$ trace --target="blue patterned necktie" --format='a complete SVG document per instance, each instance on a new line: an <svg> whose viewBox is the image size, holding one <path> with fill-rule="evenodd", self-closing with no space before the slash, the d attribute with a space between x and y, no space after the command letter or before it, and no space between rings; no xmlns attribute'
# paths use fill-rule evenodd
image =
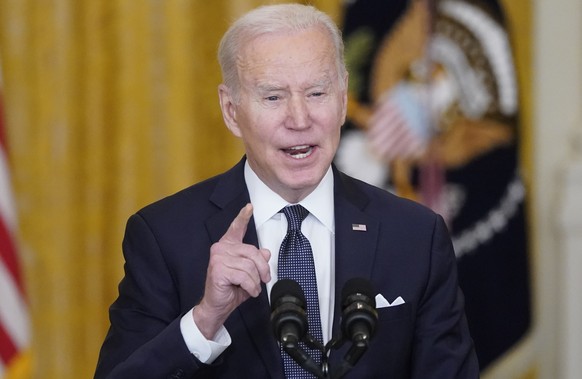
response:
<svg viewBox="0 0 582 379"><path fill-rule="evenodd" d="M288 221L288 230L280 248L278 263L278 279L292 279L299 283L305 294L307 306L308 326L308 333L318 341L323 342L315 268L312 250L309 241L301 232L301 224L310 212L300 205L292 205L281 209ZM315 376L298 365L283 349L282 354L286 378L315 378ZM308 348L303 342L299 344L317 363L321 363L321 354L319 350Z"/></svg>

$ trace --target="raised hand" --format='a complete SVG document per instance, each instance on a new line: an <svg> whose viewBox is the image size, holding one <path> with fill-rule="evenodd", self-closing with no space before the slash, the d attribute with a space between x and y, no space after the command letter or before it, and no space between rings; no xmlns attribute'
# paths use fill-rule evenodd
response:
<svg viewBox="0 0 582 379"><path fill-rule="evenodd" d="M242 242L253 213L252 205L250 203L243 207L226 232L219 241L211 246L204 295L201 301L194 309L193 314L194 320L199 329L207 339L212 339L218 330L233 310L250 297L257 297L261 291L261 283L270 281L270 269L268 263L270 256L270 251L266 249L258 249L254 246Z"/></svg>

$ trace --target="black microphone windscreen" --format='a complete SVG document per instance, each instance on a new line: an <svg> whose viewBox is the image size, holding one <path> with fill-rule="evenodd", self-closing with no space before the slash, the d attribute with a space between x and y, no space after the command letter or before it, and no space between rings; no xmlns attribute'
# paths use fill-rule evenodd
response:
<svg viewBox="0 0 582 379"><path fill-rule="evenodd" d="M301 302L305 304L305 296L303 291L300 285L296 281L289 279L283 279L276 282L273 286L271 292L271 305L272 309L277 306L277 304L282 297L286 296L290 296L298 298Z"/></svg>
<svg viewBox="0 0 582 379"><path fill-rule="evenodd" d="M366 296L373 301L375 307L375 296L373 287L371 282L365 278L357 277L348 280L345 284L342 290L342 302L343 304L348 297L358 293Z"/></svg>

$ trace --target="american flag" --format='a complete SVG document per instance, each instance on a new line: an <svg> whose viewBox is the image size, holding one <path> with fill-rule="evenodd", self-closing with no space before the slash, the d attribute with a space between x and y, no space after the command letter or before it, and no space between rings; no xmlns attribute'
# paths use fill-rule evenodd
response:
<svg viewBox="0 0 582 379"><path fill-rule="evenodd" d="M4 123L4 117L2 97L2 77L0 71L0 378L17 376L16 372L22 370L16 366L20 359L29 346L29 319L28 308L25 297L24 283L15 240L16 218L14 203L12 195Z"/></svg>
<svg viewBox="0 0 582 379"><path fill-rule="evenodd" d="M352 224L352 230L357 231L367 231L367 226L364 224Z"/></svg>

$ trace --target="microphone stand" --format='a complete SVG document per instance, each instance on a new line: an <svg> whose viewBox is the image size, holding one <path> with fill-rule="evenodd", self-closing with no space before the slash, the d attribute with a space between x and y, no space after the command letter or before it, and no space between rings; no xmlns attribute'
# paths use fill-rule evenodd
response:
<svg viewBox="0 0 582 379"><path fill-rule="evenodd" d="M320 350L322 353L322 367L318 366L316 361L303 350L299 344L298 339L291 337L281 341L283 348L299 365L320 379L327 379L328 377L326 372L325 374L323 366L327 366L327 359L324 346L318 341L308 334L307 334L304 339L305 344L310 348ZM325 358L325 365L323 363Z"/></svg>
<svg viewBox="0 0 582 379"><path fill-rule="evenodd" d="M318 350L322 352L322 358L321 365L318 365L316 361L299 345L300 340L292 334L286 334L281 342L283 349L302 367L314 375L319 379L340 379L350 371L368 349L369 339L360 334L355 336L350 347L339 366L331 370L328 361L328 354L332 349L337 350L348 340L341 335L329 341L325 346L307 333L302 340L309 348Z"/></svg>
<svg viewBox="0 0 582 379"><path fill-rule="evenodd" d="M322 360L322 371L326 374L326 378L333 379L340 379L351 370L366 351L367 351L369 339L363 338L360 336L352 341L352 345L351 346L345 355L340 365L329 373L329 367L327 363L327 352L333 349L338 350L347 340L341 336L337 338L334 338L326 344L323 354L325 358L325 364Z"/></svg>

